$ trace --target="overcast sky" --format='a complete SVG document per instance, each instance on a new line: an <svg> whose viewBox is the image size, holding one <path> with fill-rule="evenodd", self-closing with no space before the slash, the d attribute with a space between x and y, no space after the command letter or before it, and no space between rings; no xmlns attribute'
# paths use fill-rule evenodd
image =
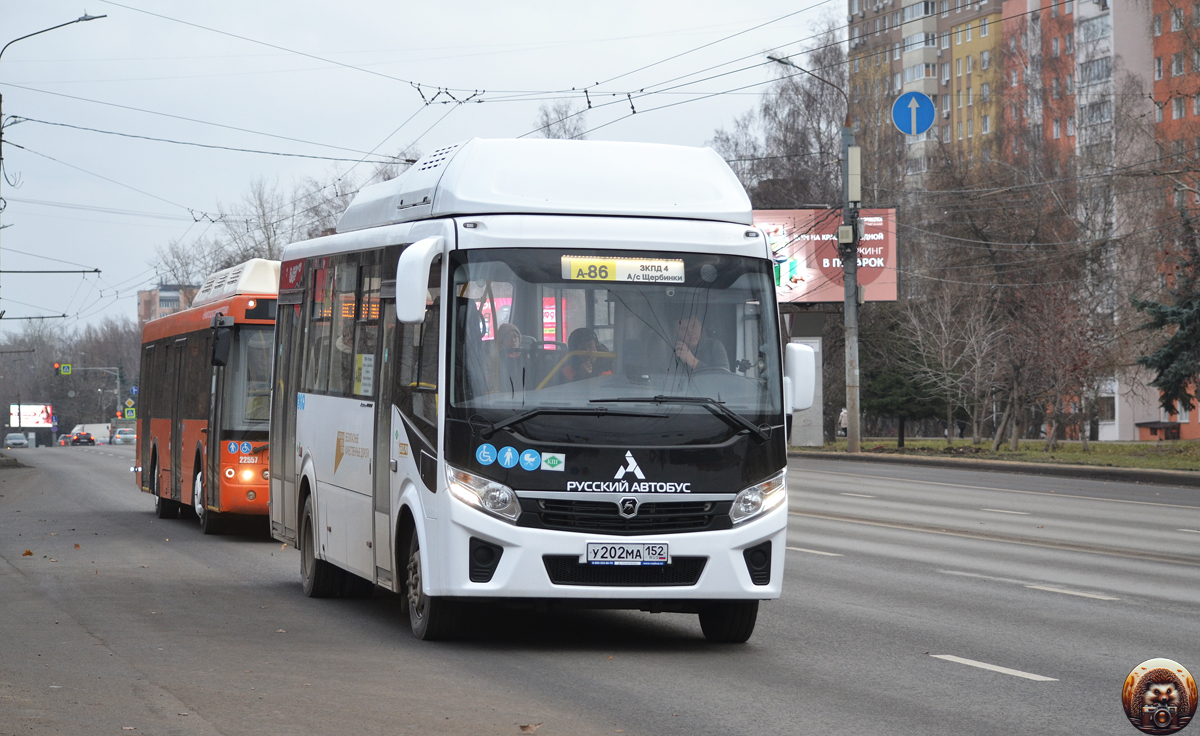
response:
<svg viewBox="0 0 1200 736"><path fill-rule="evenodd" d="M103 0L0 0L0 44L89 13L108 17L51 31L13 44L0 58L3 116L36 119L7 126L5 132L0 270L100 268L97 276L3 274L0 302L8 317L67 313L66 327L120 315L136 318L136 291L158 282L153 267L155 247L176 239L193 242L211 225L203 215L239 200L257 177L287 189L306 177L329 180L374 149L390 155L414 145L423 152L470 137L517 137L532 131L543 101L592 85L593 110L586 117L591 139L657 142L698 146L754 104L774 69L758 65L769 48L791 54L806 44L822 20L844 18L845 1L614 0L603 3L458 1L445 3L295 0L291 2ZM121 137L48 123L216 146L351 159L345 162L224 151ZM480 89L482 104L423 105L443 87L460 100ZM19 331L24 322L3 320L2 331ZM638 114L630 116L629 92Z"/></svg>

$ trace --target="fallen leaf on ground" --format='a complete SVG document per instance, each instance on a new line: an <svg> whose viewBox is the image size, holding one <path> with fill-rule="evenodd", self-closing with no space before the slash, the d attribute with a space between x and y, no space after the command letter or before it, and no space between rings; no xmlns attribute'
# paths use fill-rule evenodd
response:
<svg viewBox="0 0 1200 736"><path fill-rule="evenodd" d="M280 549L282 550L286 549L287 545L285 542L284 544L282 544Z"/></svg>
<svg viewBox="0 0 1200 736"><path fill-rule="evenodd" d="M286 631L282 629L280 629L275 632L277 633L286 633Z"/></svg>
<svg viewBox="0 0 1200 736"><path fill-rule="evenodd" d="M77 542L74 546L75 549L79 549L81 548L79 544Z"/></svg>
<svg viewBox="0 0 1200 736"><path fill-rule="evenodd" d="M533 733L543 724L540 722L535 724L531 724L519 725L519 730L523 733Z"/></svg>
<svg viewBox="0 0 1200 736"><path fill-rule="evenodd" d="M23 558L25 556L33 556L33 555L32 551L27 549L22 554Z"/></svg>

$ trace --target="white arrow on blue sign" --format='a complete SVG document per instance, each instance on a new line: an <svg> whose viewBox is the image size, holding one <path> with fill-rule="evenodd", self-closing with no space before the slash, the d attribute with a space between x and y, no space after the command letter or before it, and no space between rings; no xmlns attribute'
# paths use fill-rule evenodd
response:
<svg viewBox="0 0 1200 736"><path fill-rule="evenodd" d="M933 124L936 117L936 109L934 103L928 95L920 92L908 92L897 98L892 107L892 119L895 126L898 130L906 135L919 135L925 133Z"/></svg>

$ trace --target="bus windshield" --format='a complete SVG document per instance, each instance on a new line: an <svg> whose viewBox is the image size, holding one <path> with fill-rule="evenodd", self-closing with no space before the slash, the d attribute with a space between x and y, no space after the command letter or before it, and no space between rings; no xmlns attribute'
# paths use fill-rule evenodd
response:
<svg viewBox="0 0 1200 736"><path fill-rule="evenodd" d="M273 329L268 326L243 325L238 328L226 373L224 397L224 410L222 415L223 437L231 431L238 433L267 430L269 420Z"/></svg>
<svg viewBox="0 0 1200 736"><path fill-rule="evenodd" d="M711 254L621 251L525 249L484 249L454 252L450 268L453 299L450 419L515 431L534 439L557 437L569 426L577 441L612 442L638 437L656 444L719 442L739 432L782 425L779 348L771 266L767 260Z"/></svg>

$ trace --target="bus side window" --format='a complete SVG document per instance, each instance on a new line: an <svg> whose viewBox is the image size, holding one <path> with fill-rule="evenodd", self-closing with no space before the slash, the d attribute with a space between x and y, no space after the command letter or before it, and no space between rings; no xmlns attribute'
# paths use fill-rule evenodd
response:
<svg viewBox="0 0 1200 736"><path fill-rule="evenodd" d="M437 448L437 427L438 357L440 341L440 321L441 299L439 258L431 268L425 320L420 324L397 324L399 336L397 347L399 360L396 372L395 402L400 411L416 425L436 452Z"/></svg>
<svg viewBox="0 0 1200 736"><path fill-rule="evenodd" d="M309 310L304 359L303 390L307 392L325 393L328 384L332 306L332 279L329 275L328 260L323 258L316 261L316 265L311 271L311 281L309 293Z"/></svg>
<svg viewBox="0 0 1200 736"><path fill-rule="evenodd" d="M382 282L381 269L380 265L363 265L360 270L360 295L354 344L353 387L353 395L372 399L376 394L375 379L377 368L376 360L380 319L380 293Z"/></svg>
<svg viewBox="0 0 1200 736"><path fill-rule="evenodd" d="M355 317L357 313L358 293L358 260L357 255L339 256L334 270L331 327L331 337L328 390L330 395L349 396L353 394L355 330Z"/></svg>

